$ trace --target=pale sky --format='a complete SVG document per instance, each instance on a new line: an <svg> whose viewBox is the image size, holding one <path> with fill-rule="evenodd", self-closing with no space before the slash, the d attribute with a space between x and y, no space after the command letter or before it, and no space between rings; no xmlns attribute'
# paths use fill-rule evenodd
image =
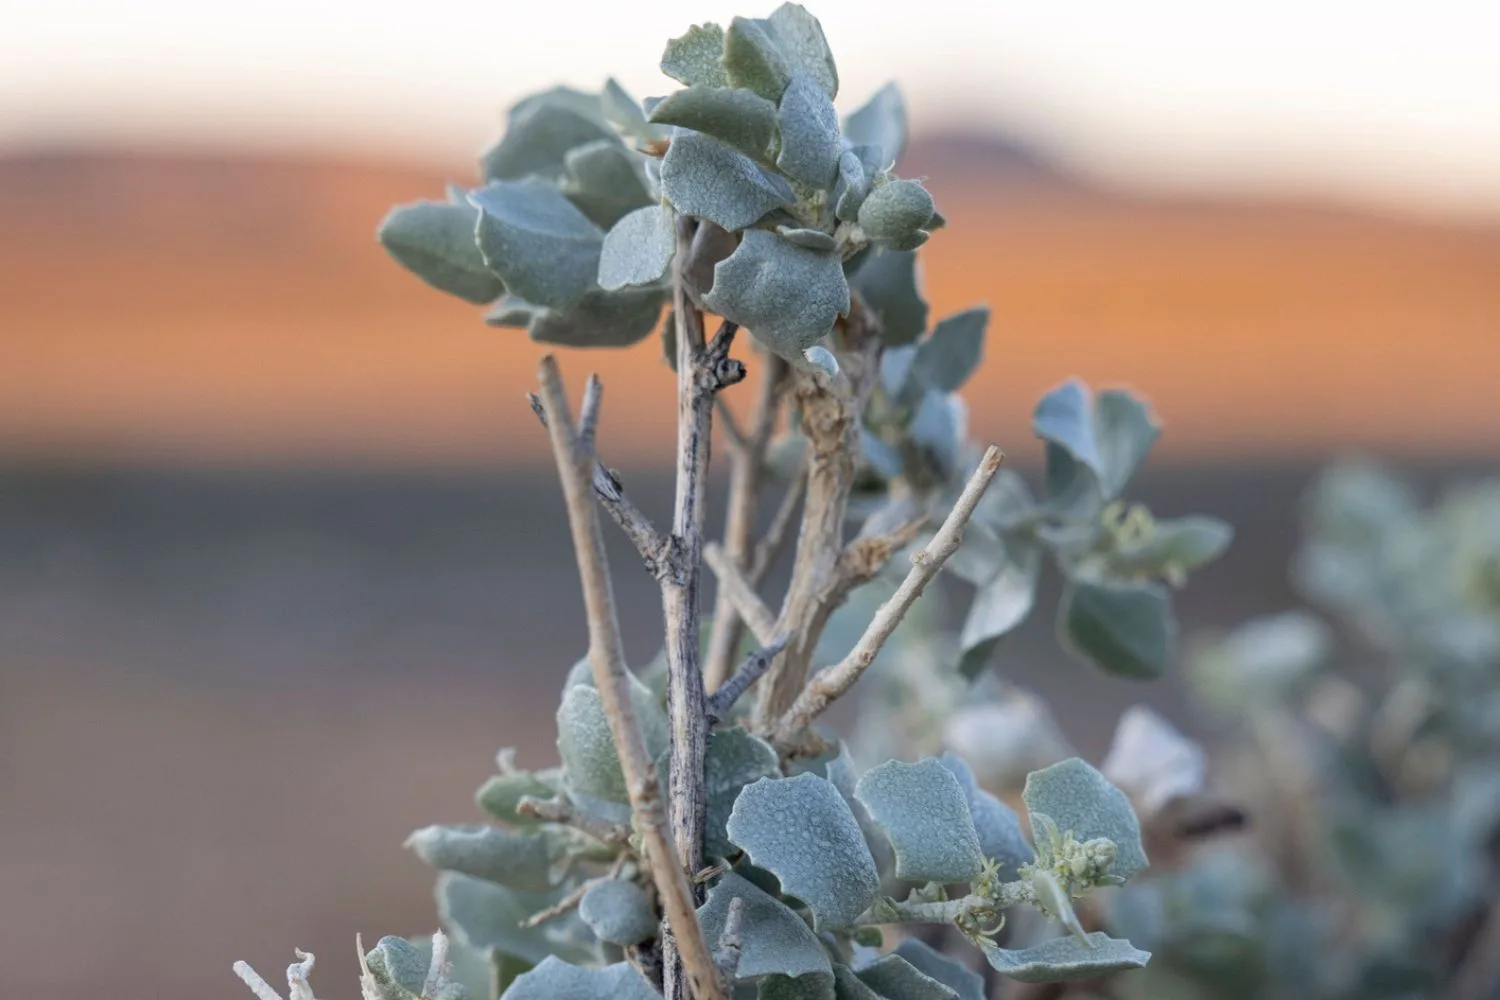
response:
<svg viewBox="0 0 1500 1000"><path fill-rule="evenodd" d="M809 4L830 37L844 79L839 103L848 110L889 77L904 85L919 133L966 119L1020 131L1084 170L1129 183L1330 195L1400 209L1500 216L1500 0L1000 0L996 2L815 0ZM80 143L205 147L254 145L355 151L455 163L472 156L495 138L502 109L523 93L559 82L595 89L612 74L640 97L675 87L655 70L661 44L693 22L767 13L777 1L661 0L627 3L495 0L0 0L0 152L41 144Z"/></svg>

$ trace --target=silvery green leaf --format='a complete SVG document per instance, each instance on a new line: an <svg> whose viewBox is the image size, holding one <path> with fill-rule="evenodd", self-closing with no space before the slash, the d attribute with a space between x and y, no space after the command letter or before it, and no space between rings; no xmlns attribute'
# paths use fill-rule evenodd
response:
<svg viewBox="0 0 1500 1000"><path fill-rule="evenodd" d="M618 755L599 694L591 687L577 685L567 689L557 716L559 754L566 770L570 789L610 802L627 803L629 798ZM665 714L645 689L632 692L635 711L653 761L668 745L669 731Z"/></svg>
<svg viewBox="0 0 1500 1000"><path fill-rule="evenodd" d="M886 396L893 400L903 401L909 397L912 387L909 378L917 349L914 344L897 347L887 347L881 354L881 386Z"/></svg>
<svg viewBox="0 0 1500 1000"><path fill-rule="evenodd" d="M826 778L835 786L850 808L864 836L867 845L876 864L877 871L889 872L894 864L894 856L889 841L883 831L856 797L859 774L846 746L840 741L838 755L826 763Z"/></svg>
<svg viewBox="0 0 1500 1000"><path fill-rule="evenodd" d="M856 972L857 978L886 1000L959 1000L958 995L954 990L931 976L919 970L905 958L896 954L887 954Z"/></svg>
<svg viewBox="0 0 1500 1000"><path fill-rule="evenodd" d="M920 972L942 984L957 994L959 1000L985 1000L985 989L983 977L963 965L940 953L921 940L914 938L908 938L899 944L893 953L905 960Z"/></svg>
<svg viewBox="0 0 1500 1000"><path fill-rule="evenodd" d="M874 187L858 209L858 223L872 241L882 247L899 250L913 250L926 241L927 234L923 228L934 211L932 198L920 181L907 179L894 179Z"/></svg>
<svg viewBox="0 0 1500 1000"><path fill-rule="evenodd" d="M835 355L824 347L816 345L804 351L803 356L805 362L825 374L828 378L833 379L838 375L840 369Z"/></svg>
<svg viewBox="0 0 1500 1000"><path fill-rule="evenodd" d="M904 98L895 83L887 83L861 107L846 118L843 127L844 138L851 146L874 145L882 151L880 169L888 169L898 161L905 151L908 131L907 111Z"/></svg>
<svg viewBox="0 0 1500 1000"><path fill-rule="evenodd" d="M727 87L709 87L697 86L678 91L666 98L651 111L650 122L676 126L712 136L757 160L765 159L776 132L777 109L774 103L747 90Z"/></svg>
<svg viewBox="0 0 1500 1000"><path fill-rule="evenodd" d="M707 220L699 222L688 250L686 262L683 269L689 295L701 306L702 298L712 287L715 269L718 263L730 256L738 246L738 237Z"/></svg>
<svg viewBox="0 0 1500 1000"><path fill-rule="evenodd" d="M543 891L553 884L549 869L557 854L557 841L543 832L511 832L497 827L480 825L448 826L435 825L422 828L411 834L405 845L427 864L440 870L452 871L526 891Z"/></svg>
<svg viewBox="0 0 1500 1000"><path fill-rule="evenodd" d="M536 773L521 771L491 776L476 793L476 804L483 810L500 821L519 826L534 826L540 821L532 817L521 815L516 811L521 799L528 796L546 799L557 792L555 785Z"/></svg>
<svg viewBox="0 0 1500 1000"><path fill-rule="evenodd" d="M779 6L769 17L778 47L792 66L794 73L804 74L815 80L830 100L837 96L839 83L836 65L820 23L806 8L799 4L787 2Z"/></svg>
<svg viewBox="0 0 1500 1000"><path fill-rule="evenodd" d="M600 95L584 92L565 85L558 85L553 87L527 95L511 106L507 113L507 123L511 125L534 112L538 107L547 106L563 108L581 117L605 124Z"/></svg>
<svg viewBox="0 0 1500 1000"><path fill-rule="evenodd" d="M704 297L705 305L721 316L749 329L759 340L789 360L801 359L801 353L828 333L838 316L849 311L849 291L837 256L796 246L765 230L747 230L735 252L716 267L713 289Z"/></svg>
<svg viewBox="0 0 1500 1000"><path fill-rule="evenodd" d="M776 164L782 172L793 179L818 189L829 189L835 181L843 148L838 117L827 92L810 77L799 73L793 77L782 96L776 118L780 133L780 148Z"/></svg>
<svg viewBox="0 0 1500 1000"><path fill-rule="evenodd" d="M636 163L636 158L617 142L600 140L571 149L565 156L566 175L561 186L562 193L592 221L603 228L609 228L630 211L651 204L654 200Z"/></svg>
<svg viewBox="0 0 1500 1000"><path fill-rule="evenodd" d="M477 232L478 245L486 264L504 279L509 290L532 304L564 309L578 302L595 285L603 233L555 188L544 182L532 179L518 182L495 182L471 193L470 202L481 212Z"/></svg>
<svg viewBox="0 0 1500 1000"><path fill-rule="evenodd" d="M585 892L579 904L579 916L599 939L608 943L621 946L635 945L656 936L659 922L644 891L635 883L619 879L606 879L592 883Z"/></svg>
<svg viewBox="0 0 1500 1000"><path fill-rule="evenodd" d="M1029 774L1023 792L1023 799L1033 820L1033 839L1040 844L1046 835L1037 825L1036 814L1048 815L1062 833L1072 832L1079 841L1103 837L1115 842L1118 853L1109 873L1128 879L1147 867L1148 861L1140 839L1139 823L1127 797L1097 770L1079 758L1074 757Z"/></svg>
<svg viewBox="0 0 1500 1000"><path fill-rule="evenodd" d="M533 914L557 902L561 892L537 893L519 892L497 884L452 872L441 872L438 877L435 894L441 923L457 940L470 947L482 951L491 949L532 962L540 961L549 954L560 952L570 957L582 957L587 953L558 933L557 923L566 923L566 919L534 928L521 928L520 923Z"/></svg>
<svg viewBox="0 0 1500 1000"><path fill-rule="evenodd" d="M794 978L776 974L763 977L757 985L756 992L757 1000L835 1000L833 974L820 972Z"/></svg>
<svg viewBox="0 0 1500 1000"><path fill-rule="evenodd" d="M1168 591L1159 584L1147 582L1121 583L1076 579L1069 584L1059 610L1059 631L1063 646L1112 675L1137 679L1151 679L1159 676L1165 671L1175 640L1177 628Z"/></svg>
<svg viewBox="0 0 1500 1000"><path fill-rule="evenodd" d="M985 332L989 317L988 307L976 307L941 320L931 334L920 343L912 366L911 377L927 388L942 392L953 392L962 386L978 366L982 358Z"/></svg>
<svg viewBox="0 0 1500 1000"><path fill-rule="evenodd" d="M628 135L639 138L647 138L655 131L649 127L645 113L640 103L614 78L609 77L600 96L600 110L607 121L622 132Z"/></svg>
<svg viewBox="0 0 1500 1000"><path fill-rule="evenodd" d="M965 677L974 677L987 664L998 642L1026 619L1034 608L1041 561L1041 549L1036 543L1018 535L1005 537L1000 547L999 558L993 565L993 575L978 586L960 634L961 659L959 669Z"/></svg>
<svg viewBox="0 0 1500 1000"><path fill-rule="evenodd" d="M928 306L921 296L918 285L916 254L911 251L877 251L850 282L879 320L882 339L889 347L913 343L927 326Z"/></svg>
<svg viewBox="0 0 1500 1000"><path fill-rule="evenodd" d="M963 789L984 856L1001 864L1005 872L1014 874L1021 866L1032 862L1034 854L1024 835L1018 814L1007 804L979 787L968 764L955 754L945 753L939 759L940 763L952 773Z"/></svg>
<svg viewBox="0 0 1500 1000"><path fill-rule="evenodd" d="M791 79L792 69L785 56L778 48L769 21L734 17L725 36L722 62L731 86L750 90L777 104Z"/></svg>
<svg viewBox="0 0 1500 1000"><path fill-rule="evenodd" d="M1111 745L1100 771L1114 784L1126 792L1148 816L1154 814L1174 800L1199 793L1204 788L1208 759L1200 746L1185 737L1167 721L1147 707L1136 704L1125 711L1117 724Z"/></svg>
<svg viewBox="0 0 1500 1000"><path fill-rule="evenodd" d="M1060 937L1023 950L1007 950L985 942L981 946L990 965L1003 974L1018 981L1032 983L1091 978L1114 972L1144 968L1151 956L1123 940L1111 938L1101 931L1088 934L1088 944L1073 937Z"/></svg>
<svg viewBox="0 0 1500 1000"><path fill-rule="evenodd" d="M484 321L487 325L504 328L512 328L527 329L535 316L544 311L513 295L506 295L494 303L491 309L485 314Z"/></svg>
<svg viewBox="0 0 1500 1000"><path fill-rule="evenodd" d="M365 963L384 1000L399 1000L422 997L428 970L428 962L412 944L403 938L388 935L380 939L374 948L365 954Z"/></svg>
<svg viewBox="0 0 1500 1000"><path fill-rule="evenodd" d="M445 185L445 194L448 203L468 207L468 189L456 184L450 182Z"/></svg>
<svg viewBox="0 0 1500 1000"><path fill-rule="evenodd" d="M1146 456L1160 432L1147 407L1128 392L1112 390L1100 393L1095 408L1098 447L1101 458L1101 484L1107 497L1117 497Z"/></svg>
<svg viewBox="0 0 1500 1000"><path fill-rule="evenodd" d="M888 480L894 480L902 474L903 464L900 453L893 447L861 425L860 432L860 461L881 477Z"/></svg>
<svg viewBox="0 0 1500 1000"><path fill-rule="evenodd" d="M827 953L805 921L787 906L739 875L728 873L709 891L706 902L697 912L707 941L717 942L722 934L731 901L737 898L743 899L742 950L736 978L742 981L772 974L794 977L830 971Z"/></svg>
<svg viewBox="0 0 1500 1000"><path fill-rule="evenodd" d="M487 267L475 240L478 212L468 204L450 204L422 201L394 207L378 228L378 238L386 250L396 261L433 287L476 304L490 303L505 293L505 287L500 277Z"/></svg>
<svg viewBox="0 0 1500 1000"><path fill-rule="evenodd" d="M611 291L627 286L645 285L658 281L666 274L676 249L675 214L669 206L649 205L630 212L617 222L605 237L599 261L598 283L604 290Z"/></svg>
<svg viewBox="0 0 1500 1000"><path fill-rule="evenodd" d="M838 176L830 199L835 207L835 215L839 220L852 222L856 220L859 208L869 191L871 183L858 154L850 149L841 153L838 165Z"/></svg>
<svg viewBox="0 0 1500 1000"><path fill-rule="evenodd" d="M847 965L834 963L833 968L836 1000L882 1000L881 995L858 978L858 974Z"/></svg>
<svg viewBox="0 0 1500 1000"><path fill-rule="evenodd" d="M776 874L784 891L805 902L813 914L815 929L835 929L848 926L872 903L879 888L878 874L857 822L837 788L825 779L805 773L792 778L760 780L743 788L726 825L730 839L748 853L753 863Z"/></svg>
<svg viewBox="0 0 1500 1000"><path fill-rule="evenodd" d="M934 757L913 763L890 760L867 771L857 784L856 797L883 828L895 851L897 877L911 881L952 883L969 881L982 869L984 858L963 789L954 775Z"/></svg>
<svg viewBox="0 0 1500 1000"><path fill-rule="evenodd" d="M505 136L481 158L481 175L487 181L517 180L534 175L551 178L559 177L563 171L565 154L571 149L598 140L619 141L610 128L597 115L597 98L592 98L595 110L594 115L588 115L555 99L540 99L513 112Z"/></svg>
<svg viewBox="0 0 1500 1000"><path fill-rule="evenodd" d="M1116 551L1111 561L1119 571L1129 575L1144 573L1152 575L1185 573L1197 569L1220 556L1228 547L1234 535L1232 527L1219 519L1203 516L1189 516L1180 518L1155 520L1152 534L1143 541Z"/></svg>
<svg viewBox="0 0 1500 1000"><path fill-rule="evenodd" d="M933 464L939 477L946 478L955 473L967 435L967 409L962 396L929 391L924 394L908 427L910 439Z"/></svg>
<svg viewBox="0 0 1500 1000"><path fill-rule="evenodd" d="M528 328L530 338L537 342L579 347L623 347L632 345L649 335L655 327L669 292L663 287L626 287L612 293L597 289L587 292L576 305L566 310L545 309L536 311Z"/></svg>
<svg viewBox="0 0 1500 1000"><path fill-rule="evenodd" d="M601 968L584 968L566 963L554 956L548 956L532 970L517 977L505 994L506 1000L657 1000L658 994L641 974L627 963L621 962Z"/></svg>
<svg viewBox="0 0 1500 1000"><path fill-rule="evenodd" d="M661 182L663 194L682 214L708 220L727 230L740 230L752 225L773 210L795 204L795 194L785 179L771 173L728 145L702 133L679 133L672 141L662 164Z"/></svg>
<svg viewBox="0 0 1500 1000"><path fill-rule="evenodd" d="M685 34L668 42L660 62L660 69L667 76L689 86L726 87L731 84L722 62L725 46L724 30L715 22L691 26Z"/></svg>
<svg viewBox="0 0 1500 1000"><path fill-rule="evenodd" d="M1037 436L1060 447L1066 454L1092 471L1101 485L1105 478L1105 462L1096 428L1091 396L1086 386L1078 379L1070 379L1047 394L1038 402L1033 415L1033 427ZM1055 484L1051 458L1049 454L1048 484L1050 494Z"/></svg>
<svg viewBox="0 0 1500 1000"><path fill-rule="evenodd" d="M776 776L779 772L779 759L774 749L763 740L737 726L716 730L710 734L705 760L705 794L707 802L704 836L704 851L708 857L719 858L730 854L735 850L726 833L726 824L741 789L746 785L761 778Z"/></svg>
<svg viewBox="0 0 1500 1000"><path fill-rule="evenodd" d="M782 225L776 228L777 235L794 244L809 249L830 252L836 248L836 242L832 236L822 230L806 228L794 228Z"/></svg>

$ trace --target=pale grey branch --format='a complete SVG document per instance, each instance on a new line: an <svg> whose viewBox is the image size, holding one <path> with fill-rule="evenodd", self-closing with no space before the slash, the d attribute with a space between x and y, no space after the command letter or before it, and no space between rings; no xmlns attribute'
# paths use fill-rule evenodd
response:
<svg viewBox="0 0 1500 1000"><path fill-rule="evenodd" d="M768 645L751 653L740 666L707 700L707 714L710 725L728 718L733 706L746 690L764 675L770 664L792 639L789 634L780 637Z"/></svg>

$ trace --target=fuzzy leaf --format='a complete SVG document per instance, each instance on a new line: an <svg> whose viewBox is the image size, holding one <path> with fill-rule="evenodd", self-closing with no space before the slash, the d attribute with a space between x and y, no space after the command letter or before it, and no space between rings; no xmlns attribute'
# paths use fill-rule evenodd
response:
<svg viewBox="0 0 1500 1000"><path fill-rule="evenodd" d="M1121 583L1074 580L1068 587L1059 611L1060 637L1066 648L1110 674L1133 679L1153 679L1165 671L1175 639L1177 628L1168 590L1156 583Z"/></svg>
<svg viewBox="0 0 1500 1000"><path fill-rule="evenodd" d="M592 687L577 685L567 689L557 716L559 753L566 770L569 789L610 802L626 803L630 800L614 742L599 694ZM667 748L670 732L665 715L644 687L632 691L635 711L652 759Z"/></svg>
<svg viewBox="0 0 1500 1000"><path fill-rule="evenodd" d="M799 4L787 2L779 6L769 17L778 47L792 66L794 73L804 74L816 81L830 100L837 97L839 82L836 64L820 23L806 8Z"/></svg>
<svg viewBox="0 0 1500 1000"><path fill-rule="evenodd" d="M506 292L502 279L487 267L474 238L478 213L471 205L423 201L394 207L378 228L378 239L396 261L433 287L475 304L487 304Z"/></svg>
<svg viewBox="0 0 1500 1000"><path fill-rule="evenodd" d="M600 140L571 149L565 156L566 175L561 188L563 194L593 222L606 229L614 225L630 211L652 203L653 199L633 156L617 142Z"/></svg>
<svg viewBox="0 0 1500 1000"><path fill-rule="evenodd" d="M828 780L805 773L792 778L763 779L745 787L739 795L727 825L730 840L748 852L753 862L776 875L784 891L804 901L812 912L816 929L834 929L849 926L873 901L880 885L875 865L856 820L838 790Z"/></svg>
<svg viewBox="0 0 1500 1000"><path fill-rule="evenodd" d="M555 99L541 96L532 103L513 111L506 133L481 159L481 174L486 181L518 180L533 175L556 179L563 173L566 154L572 149L598 140L619 141L607 124L597 117L598 98L591 98L595 110L593 116Z"/></svg>
<svg viewBox="0 0 1500 1000"><path fill-rule="evenodd" d="M566 963L554 956L548 956L532 970L517 977L505 994L506 1000L658 1000L658 995L643 976L628 964L621 962L601 968L584 968Z"/></svg>
<svg viewBox="0 0 1500 1000"><path fill-rule="evenodd" d="M843 127L844 138L851 146L872 145L882 150L880 169L888 169L900 159L906 148L908 129L908 117L904 98L896 84L888 83L878 91L860 108L846 118Z"/></svg>
<svg viewBox="0 0 1500 1000"><path fill-rule="evenodd" d="M768 21L734 17L726 34L722 62L731 86L747 89L777 104L791 79L791 66L777 46Z"/></svg>
<svg viewBox="0 0 1500 1000"><path fill-rule="evenodd" d="M982 360L985 332L989 317L988 307L978 307L958 313L939 322L931 334L918 346L909 376L927 388L942 392L956 392L968 379Z"/></svg>
<svg viewBox="0 0 1500 1000"><path fill-rule="evenodd" d="M612 77L607 80L600 98L601 113L608 122L623 133L639 140L664 138L668 130L655 128L648 124L646 115L641 105L618 81Z"/></svg>
<svg viewBox="0 0 1500 1000"><path fill-rule="evenodd" d="M672 141L662 164L661 184L664 196L684 215L708 220L727 230L740 230L752 225L774 209L790 206L795 202L795 194L784 179L767 171L728 145L702 133L679 133Z"/></svg>
<svg viewBox="0 0 1500 1000"><path fill-rule="evenodd" d="M924 228L934 211L931 195L919 181L907 179L895 179L873 188L861 205L857 216L859 225L876 245L897 250L914 250L925 242L928 235Z"/></svg>
<svg viewBox="0 0 1500 1000"><path fill-rule="evenodd" d="M985 1000L985 990L983 977L956 961L940 953L919 939L909 938L900 943L893 953L905 960L920 972L952 990L960 1000Z"/></svg>
<svg viewBox="0 0 1500 1000"><path fill-rule="evenodd" d="M452 872L442 872L437 879L436 894L439 914L443 925L457 940L472 948L482 951L493 950L534 963L555 952L564 953L570 957L581 957L587 953L558 936L559 925L567 923L565 918L539 927L523 929L519 924L532 914L559 901L559 892L541 893L518 892L493 883Z"/></svg>
<svg viewBox="0 0 1500 1000"><path fill-rule="evenodd" d="M910 439L932 463L939 477L947 478L955 474L967 437L967 408L962 396L929 391L924 393L908 427Z"/></svg>
<svg viewBox="0 0 1500 1000"><path fill-rule="evenodd" d="M622 347L631 345L646 337L654 328L668 293L663 287L626 287L614 292L592 289L574 307L564 310L542 309L512 298L486 316L489 325L525 326L532 341L577 347ZM500 318L511 322L500 323Z"/></svg>
<svg viewBox="0 0 1500 1000"><path fill-rule="evenodd" d="M779 773L779 758L770 744L737 726L714 731L710 734L705 760L705 791L707 802L705 825L705 854L713 859L733 854L734 848L727 835L726 825L740 791L746 785L761 778L772 777Z"/></svg>
<svg viewBox="0 0 1500 1000"><path fill-rule="evenodd" d="M1095 408L1098 445L1102 461L1101 482L1106 498L1118 496L1146 456L1160 432L1147 407L1128 392L1112 390L1100 393Z"/></svg>
<svg viewBox="0 0 1500 1000"><path fill-rule="evenodd" d="M555 839L544 833L517 833L486 825L447 826L433 825L418 830L411 834L406 843L422 861L439 870L454 871L521 890L541 891L551 887L550 866L555 857Z"/></svg>
<svg viewBox="0 0 1500 1000"><path fill-rule="evenodd" d="M667 76L689 86L726 87L731 84L722 62L725 45L724 30L716 23L706 23L690 27L685 34L668 42L660 62L660 69Z"/></svg>
<svg viewBox="0 0 1500 1000"><path fill-rule="evenodd" d="M905 958L896 954L886 954L855 973L859 979L886 1000L960 1000L956 992L936 979L919 970Z"/></svg>
<svg viewBox="0 0 1500 1000"><path fill-rule="evenodd" d="M835 215L838 219L851 222L856 220L858 211L871 187L871 179L867 174L860 156L854 150L846 150L841 153L838 165L838 174L831 200L835 208Z"/></svg>
<svg viewBox="0 0 1500 1000"><path fill-rule="evenodd" d="M387 1000L422 997L429 963L409 941L395 936L384 936L365 956L365 962L383 997Z"/></svg>
<svg viewBox="0 0 1500 1000"><path fill-rule="evenodd" d="M695 303L701 306L702 298L711 289L717 264L732 254L738 245L737 237L711 222L701 221L698 226L687 252L687 257L683 270L688 292Z"/></svg>
<svg viewBox="0 0 1500 1000"><path fill-rule="evenodd" d="M1007 874L1014 874L1021 866L1032 862L1034 853L1026 839L1017 813L1007 804L979 787L968 764L961 758L951 753L944 753L938 761L954 775L964 792L982 851L985 857L1000 863Z"/></svg>
<svg viewBox="0 0 1500 1000"><path fill-rule="evenodd" d="M778 226L775 230L778 236L798 246L808 249L828 252L836 249L837 244L832 236L820 229L800 228L793 228L786 226Z"/></svg>
<svg viewBox="0 0 1500 1000"><path fill-rule="evenodd" d="M564 309L578 302L595 285L603 233L553 186L531 178L525 181L493 183L470 194L470 201L481 213L477 231L479 248L487 265L503 278L509 291L532 304Z"/></svg>
<svg viewBox="0 0 1500 1000"><path fill-rule="evenodd" d="M535 317L545 310L536 307L514 295L506 295L496 302L483 318L487 325L497 327L526 329Z"/></svg>
<svg viewBox="0 0 1500 1000"><path fill-rule="evenodd" d="M1086 979L1114 972L1144 968L1151 955L1131 945L1128 941L1111 938L1101 931L1088 934L1088 945L1073 937L1059 937L1025 950L1009 950L985 943L982 947L986 957L992 967L1010 978L1027 983L1051 982L1070 979Z"/></svg>
<svg viewBox="0 0 1500 1000"><path fill-rule="evenodd" d="M517 972L530 968L531 964L515 957L480 951L449 935L448 939L450 974L447 982L426 1000L494 1000L498 994L495 989L496 967L502 959L508 959L510 964L523 966ZM431 966L432 936L423 935L405 940L425 971Z"/></svg>
<svg viewBox="0 0 1500 1000"><path fill-rule="evenodd" d="M545 798L555 794L556 788L541 776L531 772L519 771L493 776L476 792L476 804L491 816L505 823L521 826L533 826L541 822L533 817L519 815L517 808L522 798L529 796Z"/></svg>
<svg viewBox="0 0 1500 1000"><path fill-rule="evenodd" d="M934 757L913 763L890 760L867 771L857 784L856 797L883 828L895 851L896 877L912 881L952 883L968 881L982 869L984 858L966 797L956 777Z"/></svg>
<svg viewBox="0 0 1500 1000"><path fill-rule="evenodd" d="M1111 558L1117 570L1128 575L1143 574L1154 576L1185 573L1197 569L1220 556L1227 548L1233 537L1233 530L1228 524L1215 518L1202 516L1189 516L1180 518L1155 520L1152 536L1137 544L1117 550Z"/></svg>
<svg viewBox="0 0 1500 1000"><path fill-rule="evenodd" d="M1079 758L1074 757L1029 774L1022 795L1032 820L1033 838L1040 845L1046 835L1036 818L1039 813L1050 817L1061 833L1072 832L1079 841L1102 837L1115 841L1118 853L1109 873L1128 879L1148 866L1148 861L1140 839L1139 823L1127 797L1097 770Z"/></svg>
<svg viewBox="0 0 1500 1000"><path fill-rule="evenodd" d="M913 343L927 326L928 307L918 288L916 253L912 251L877 251L850 282L881 322L881 339L890 347Z"/></svg>
<svg viewBox="0 0 1500 1000"><path fill-rule="evenodd" d="M537 108L544 106L561 108L601 124L605 124L600 95L584 92L565 85L558 85L551 88L530 94L516 102L507 112L507 122L510 126L534 113Z"/></svg>
<svg viewBox="0 0 1500 1000"><path fill-rule="evenodd" d="M854 815L876 864L877 871L889 871L894 863L894 855L889 841L883 831L856 796L859 774L846 746L841 741L838 756L827 762L825 769L826 777L836 787Z"/></svg>
<svg viewBox="0 0 1500 1000"><path fill-rule="evenodd" d="M776 132L777 109L775 104L747 90L725 87L690 87L670 95L653 109L649 120L654 123L677 126L717 138L757 160L765 159Z"/></svg>
<svg viewBox="0 0 1500 1000"><path fill-rule="evenodd" d="M736 977L742 981L772 974L794 977L830 971L828 955L806 922L787 906L739 875L729 872L709 891L706 902L698 911L705 938L716 943L722 934L731 901L736 898L743 898L742 951Z"/></svg>
<svg viewBox="0 0 1500 1000"><path fill-rule="evenodd" d="M660 280L666 273L676 249L675 215L669 206L649 205L631 212L619 220L605 237L599 261L598 282L603 289L611 291L628 286L646 285Z"/></svg>
<svg viewBox="0 0 1500 1000"><path fill-rule="evenodd" d="M843 148L837 114L828 95L821 85L806 75L799 74L794 76L781 98L776 120L780 130L781 142L776 164L782 172L793 179L820 189L830 189L835 181Z"/></svg>
<svg viewBox="0 0 1500 1000"><path fill-rule="evenodd" d="M776 974L765 976L757 985L756 994L757 1000L835 1000L833 974L820 972L794 978Z"/></svg>
<svg viewBox="0 0 1500 1000"><path fill-rule="evenodd" d="M1086 386L1078 379L1070 379L1044 396L1036 406L1033 417L1033 426L1037 436L1060 447L1075 460L1094 472L1101 484L1104 480L1104 461L1094 419L1092 400ZM1049 488L1053 477L1049 466Z"/></svg>
<svg viewBox="0 0 1500 1000"><path fill-rule="evenodd" d="M1008 536L1000 545L988 579L979 584L960 634L961 661L959 670L964 676L973 677L987 664L999 640L1019 626L1029 615L1034 607L1041 562L1041 550L1038 545L1020 536Z"/></svg>
<svg viewBox="0 0 1500 1000"><path fill-rule="evenodd" d="M836 963L833 966L836 1000L883 1000L877 992L858 978L858 974L848 966Z"/></svg>
<svg viewBox="0 0 1500 1000"><path fill-rule="evenodd" d="M1201 792L1206 780L1207 758L1201 747L1185 737L1163 718L1145 706L1136 705L1126 710L1117 724L1112 743L1100 770L1110 781L1129 795L1149 818L1174 800Z"/></svg>
<svg viewBox="0 0 1500 1000"><path fill-rule="evenodd" d="M713 289L704 297L705 305L718 314L747 328L762 342L790 361L801 358L801 353L828 333L838 316L849 311L849 291L837 255L796 246L765 230L747 231L736 251L716 267Z"/></svg>
<svg viewBox="0 0 1500 1000"><path fill-rule="evenodd" d="M659 922L644 891L634 883L619 879L608 879L592 884L584 894L579 905L579 916L601 941L620 946L630 946L652 938L657 933Z"/></svg>

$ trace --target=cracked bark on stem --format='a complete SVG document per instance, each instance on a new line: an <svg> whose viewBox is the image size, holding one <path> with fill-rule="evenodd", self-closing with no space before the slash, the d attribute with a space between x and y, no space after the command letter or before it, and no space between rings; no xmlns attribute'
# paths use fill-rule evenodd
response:
<svg viewBox="0 0 1500 1000"><path fill-rule="evenodd" d="M790 582L775 631L794 633L793 643L774 665L758 691L755 718L757 730L764 732L787 710L802 690L817 643L838 602L828 599L837 579L849 493L852 487L859 444L859 417L878 372L880 345L878 330L856 298L843 336L850 350L840 355L841 373L832 380L820 372L795 372L792 395L800 409L802 430L808 439L808 471L805 503Z"/></svg>
<svg viewBox="0 0 1500 1000"><path fill-rule="evenodd" d="M748 437L742 435L731 453L729 487L723 545L724 554L733 565L745 569L751 556L751 534L755 521L767 450L779 411L780 389L788 364L779 357L764 351L763 372L754 406L753 423ZM707 655L704 668L706 691L716 691L729 676L735 652L740 643L744 626L737 608L722 588L716 595ZM726 430L733 425L725 419Z"/></svg>
<svg viewBox="0 0 1500 1000"><path fill-rule="evenodd" d="M951 511L929 543L912 556L912 567L892 597L883 603L850 653L839 663L814 677L774 727L773 738L778 744L789 745L811 722L854 684L873 661L912 605L961 543L964 528L1003 460L1003 453L993 445L988 448Z"/></svg>
<svg viewBox="0 0 1500 1000"><path fill-rule="evenodd" d="M583 587L588 622L590 667L619 755L636 824L641 833L650 870L669 922L676 928L681 959L699 1000L722 1000L716 968L696 918L694 895L685 870L677 861L657 778L629 694L629 680L597 510L591 497L594 456L580 447L555 359L548 354L539 365L542 398L554 454L562 482L571 532ZM591 377L584 412L597 413L598 380Z"/></svg>

